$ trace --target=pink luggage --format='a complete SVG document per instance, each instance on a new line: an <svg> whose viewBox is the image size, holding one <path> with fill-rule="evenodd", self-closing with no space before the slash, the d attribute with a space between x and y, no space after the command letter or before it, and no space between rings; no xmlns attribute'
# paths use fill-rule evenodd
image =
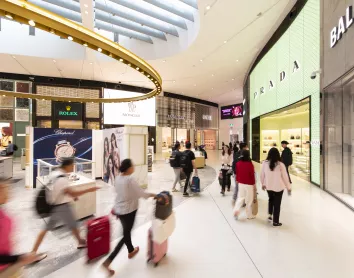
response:
<svg viewBox="0 0 354 278"><path fill-rule="evenodd" d="M109 253L110 249L110 224L108 215L103 217L98 218L88 221L87 226L87 246L88 262L101 256Z"/></svg>
<svg viewBox="0 0 354 278"><path fill-rule="evenodd" d="M157 267L160 261L166 256L168 248L168 240L167 240L160 244L153 241L152 229L150 228L148 232L148 252L147 256L148 258L147 262L149 263L150 262L154 263L154 266Z"/></svg>

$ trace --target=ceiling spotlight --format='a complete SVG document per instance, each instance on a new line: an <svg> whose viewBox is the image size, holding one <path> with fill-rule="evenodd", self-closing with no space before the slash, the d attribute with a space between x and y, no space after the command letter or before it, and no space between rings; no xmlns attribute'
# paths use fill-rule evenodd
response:
<svg viewBox="0 0 354 278"><path fill-rule="evenodd" d="M56 60L53 60L54 63L56 63Z"/></svg>
<svg viewBox="0 0 354 278"><path fill-rule="evenodd" d="M55 30L54 29L50 29L50 33L53 34L55 34Z"/></svg>
<svg viewBox="0 0 354 278"><path fill-rule="evenodd" d="M34 21L33 20L29 20L28 22L30 26L34 27L36 25Z"/></svg>
<svg viewBox="0 0 354 278"><path fill-rule="evenodd" d="M5 97L5 95L2 96Z"/></svg>
<svg viewBox="0 0 354 278"><path fill-rule="evenodd" d="M232 78L232 82L233 81L236 79Z"/></svg>
<svg viewBox="0 0 354 278"><path fill-rule="evenodd" d="M229 41L225 40L224 43L225 44Z"/></svg>
<svg viewBox="0 0 354 278"><path fill-rule="evenodd" d="M7 13L5 13L5 15L8 19L12 20L13 18L13 16L11 14Z"/></svg>
<svg viewBox="0 0 354 278"><path fill-rule="evenodd" d="M213 77L214 77L214 74L210 75Z"/></svg>
<svg viewBox="0 0 354 278"><path fill-rule="evenodd" d="M102 52L102 49L100 48L98 48L98 52Z"/></svg>
<svg viewBox="0 0 354 278"><path fill-rule="evenodd" d="M236 61L237 62L239 62L238 58Z"/></svg>
<svg viewBox="0 0 354 278"><path fill-rule="evenodd" d="M68 36L68 39L71 41L73 41L73 37L72 36Z"/></svg>
<svg viewBox="0 0 354 278"><path fill-rule="evenodd" d="M88 47L88 44L86 43L82 44L86 47Z"/></svg>
<svg viewBox="0 0 354 278"><path fill-rule="evenodd" d="M209 4L206 8L206 10L210 10L211 8L211 6Z"/></svg>
<svg viewBox="0 0 354 278"><path fill-rule="evenodd" d="M165 61L167 60L163 60L163 63L167 62Z"/></svg>
<svg viewBox="0 0 354 278"><path fill-rule="evenodd" d="M88 14L88 11L85 11L85 14Z"/></svg>
<svg viewBox="0 0 354 278"><path fill-rule="evenodd" d="M94 63L90 62L90 66L91 65Z"/></svg>
<svg viewBox="0 0 354 278"><path fill-rule="evenodd" d="M147 75L148 79L150 76L151 75Z"/></svg>
<svg viewBox="0 0 354 278"><path fill-rule="evenodd" d="M136 67L136 70L139 70L139 67Z"/></svg>
<svg viewBox="0 0 354 278"><path fill-rule="evenodd" d="M128 65L129 66L131 66L130 62Z"/></svg>
<svg viewBox="0 0 354 278"><path fill-rule="evenodd" d="M195 83L194 86L197 86Z"/></svg>
<svg viewBox="0 0 354 278"><path fill-rule="evenodd" d="M173 84L174 83L177 81L173 80Z"/></svg>
<svg viewBox="0 0 354 278"><path fill-rule="evenodd" d="M121 58L118 60L121 62L125 61Z"/></svg>
<svg viewBox="0 0 354 278"><path fill-rule="evenodd" d="M200 59L200 62L203 62L203 59Z"/></svg>
<svg viewBox="0 0 354 278"><path fill-rule="evenodd" d="M42 99L43 102L45 99Z"/></svg>

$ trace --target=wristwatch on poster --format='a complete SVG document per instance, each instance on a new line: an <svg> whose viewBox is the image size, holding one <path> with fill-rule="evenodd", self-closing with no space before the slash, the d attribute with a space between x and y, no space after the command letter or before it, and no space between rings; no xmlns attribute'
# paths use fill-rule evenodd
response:
<svg viewBox="0 0 354 278"><path fill-rule="evenodd" d="M60 140L62 141L58 141L54 152L55 156L57 159L69 157L73 157L76 151L76 149L66 140Z"/></svg>

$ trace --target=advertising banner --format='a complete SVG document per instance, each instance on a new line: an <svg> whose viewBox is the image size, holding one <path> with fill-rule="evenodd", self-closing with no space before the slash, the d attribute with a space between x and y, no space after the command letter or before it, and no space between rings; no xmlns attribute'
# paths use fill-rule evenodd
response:
<svg viewBox="0 0 354 278"><path fill-rule="evenodd" d="M34 128L33 141L33 184L36 184L37 170L37 159L49 158L53 158L53 163L60 161L60 158L73 156L85 159L92 160L92 130L76 129L62 129L40 128Z"/></svg>
<svg viewBox="0 0 354 278"><path fill-rule="evenodd" d="M115 178L119 173L119 169L122 155L123 145L123 141L124 127L119 128L109 129L103 130L103 173L102 178L103 176L103 181L113 186Z"/></svg>
<svg viewBox="0 0 354 278"><path fill-rule="evenodd" d="M104 124L128 125L151 126L155 126L156 124L155 97L150 99L139 101L126 102L118 103L106 103L102 106L104 106ZM127 98L141 96L145 94L140 93L125 91L108 89L104 89L104 98Z"/></svg>
<svg viewBox="0 0 354 278"><path fill-rule="evenodd" d="M221 114L221 120L237 118L239 118L243 117L243 105L241 104L234 104L236 105L222 106L220 110Z"/></svg>

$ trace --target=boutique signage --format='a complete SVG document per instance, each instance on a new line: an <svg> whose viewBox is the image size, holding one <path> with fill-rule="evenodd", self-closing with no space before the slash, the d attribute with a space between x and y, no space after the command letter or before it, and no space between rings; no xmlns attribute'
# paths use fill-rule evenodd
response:
<svg viewBox="0 0 354 278"><path fill-rule="evenodd" d="M354 21L353 16L353 8L352 6L348 6L346 10L346 15L340 17L338 22L338 26L336 26L331 30L330 39L330 47L333 48L342 37L347 30L352 26Z"/></svg>
<svg viewBox="0 0 354 278"><path fill-rule="evenodd" d="M181 120L186 120L186 117L181 115L169 114L167 116L168 119Z"/></svg>
<svg viewBox="0 0 354 278"><path fill-rule="evenodd" d="M83 106L81 103L71 103L59 102L55 102L54 105L54 118L57 120L76 120L80 121L82 120L82 116Z"/></svg>
<svg viewBox="0 0 354 278"><path fill-rule="evenodd" d="M212 116L210 115L202 115L203 120L212 121Z"/></svg>
<svg viewBox="0 0 354 278"><path fill-rule="evenodd" d="M295 73L300 69L300 65L299 61L295 60L293 63L292 73L294 74ZM260 88L259 91L254 92L254 98L255 100L258 96L263 94L266 93L266 86L265 88L264 86ZM287 73L285 71L281 71L279 75L279 82L283 82L286 78L287 77ZM273 89L274 88L276 83L273 78L273 80L269 80L268 85L268 87L269 91Z"/></svg>

